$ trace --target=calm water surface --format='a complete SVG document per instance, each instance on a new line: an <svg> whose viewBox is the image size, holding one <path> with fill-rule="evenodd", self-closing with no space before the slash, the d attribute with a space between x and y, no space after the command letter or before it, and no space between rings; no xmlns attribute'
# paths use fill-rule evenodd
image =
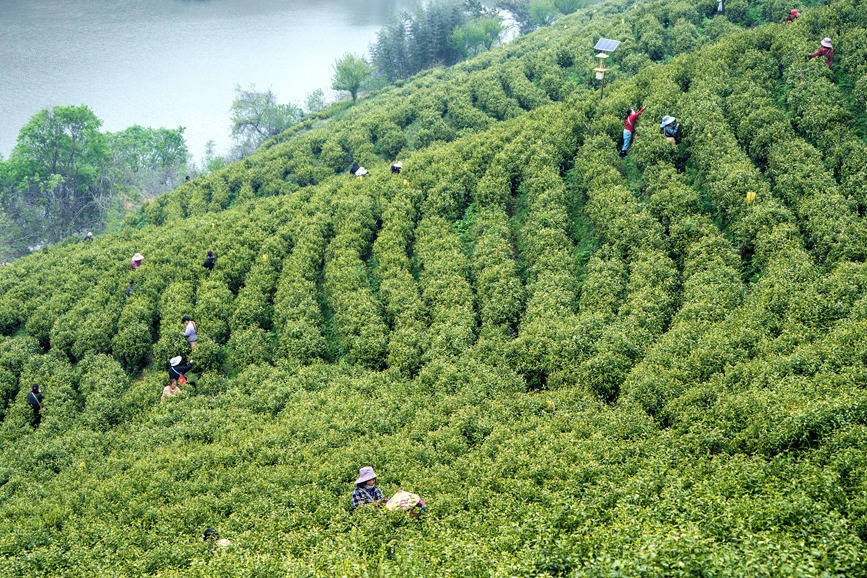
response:
<svg viewBox="0 0 867 578"><path fill-rule="evenodd" d="M391 13L414 5L411 0L0 0L0 154L8 157L20 128L38 110L55 105L88 104L104 122L104 130L117 131L133 124L171 127L184 126L189 149L199 159L209 138L216 141L218 152L229 149L229 111L236 84L274 89L279 101L302 103L306 94L318 88L329 89L333 61L347 51L363 53Z"/></svg>

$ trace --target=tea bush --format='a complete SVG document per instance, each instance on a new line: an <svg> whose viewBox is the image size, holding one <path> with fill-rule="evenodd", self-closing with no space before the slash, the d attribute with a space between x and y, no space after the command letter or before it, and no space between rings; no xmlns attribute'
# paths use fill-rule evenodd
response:
<svg viewBox="0 0 867 578"><path fill-rule="evenodd" d="M867 289L863 129L859 82L864 70L865 11L857 0L801 3L804 14L794 25L780 22L789 7L777 1L726 3L727 16L716 15L715 0L611 0L558 19L554 24L450 69L438 68L321 114L269 141L252 156L151 201L122 232L42 251L0 269L0 571L5 575L645 575L731 575L858 576L867 574L867 506L862 472L866 463ZM421 494L430 509L421 522L371 507L348 511L353 479L364 465L374 466L386 496L402 488ZM624 40L612 57L603 101L593 90L591 48L600 35ZM197 386L160 402L170 357L192 359ZM625 108L646 105L628 158L617 158ZM827 34L839 48L834 72L802 56ZM667 113L683 122L684 140L674 147L659 135L657 121ZM41 424L34 430L26 395L34 382L45 392ZM184 314L199 323L199 343L193 352L182 335ZM233 542L225 551L200 538L208 526ZM355 159L371 171L362 181L344 173ZM200 267L207 249L219 256L213 272ZM129 258L143 252L144 266L131 272ZM400 156L405 169L393 176L388 166Z"/></svg>

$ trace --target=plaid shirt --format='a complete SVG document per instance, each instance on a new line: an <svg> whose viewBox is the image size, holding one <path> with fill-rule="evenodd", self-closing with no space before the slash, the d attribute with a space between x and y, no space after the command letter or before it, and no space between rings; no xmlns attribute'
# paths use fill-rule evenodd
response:
<svg viewBox="0 0 867 578"><path fill-rule="evenodd" d="M812 58L819 56L824 56L826 64L828 65L829 69L831 69L833 64L833 55L834 53L833 48L830 48L822 46L819 50L815 52L810 54L809 57Z"/></svg>
<svg viewBox="0 0 867 578"><path fill-rule="evenodd" d="M384 495L378 486L374 486L373 488L367 488L362 484L356 486L351 497L351 509L354 509L359 506L369 503L384 499Z"/></svg>

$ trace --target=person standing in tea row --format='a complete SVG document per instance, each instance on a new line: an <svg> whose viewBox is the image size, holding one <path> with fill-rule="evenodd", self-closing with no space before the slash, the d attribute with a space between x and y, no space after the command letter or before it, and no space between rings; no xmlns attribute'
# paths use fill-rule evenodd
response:
<svg viewBox="0 0 867 578"><path fill-rule="evenodd" d="M209 250L207 253L207 257L202 266L210 271L214 269L216 258L213 252Z"/></svg>
<svg viewBox="0 0 867 578"><path fill-rule="evenodd" d="M44 395L41 391L39 384L33 384L30 392L27 393L26 399L33 412L31 424L34 429L37 429L41 421L41 415L42 403L44 399Z"/></svg>
<svg viewBox="0 0 867 578"><path fill-rule="evenodd" d="M626 157L631 147L634 133L636 129L636 124L638 119L645 109L643 106L638 112L630 108L626 113L624 130L623 133L623 145L619 155L622 159Z"/></svg>
<svg viewBox="0 0 867 578"><path fill-rule="evenodd" d="M185 325L185 329L182 335L187 339L192 351L196 351L198 338L197 333L197 324L187 316L183 316L182 321Z"/></svg>

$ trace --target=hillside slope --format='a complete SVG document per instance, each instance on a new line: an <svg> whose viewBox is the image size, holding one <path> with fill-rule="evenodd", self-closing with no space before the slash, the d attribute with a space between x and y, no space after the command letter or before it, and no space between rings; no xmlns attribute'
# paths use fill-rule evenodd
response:
<svg viewBox="0 0 867 578"><path fill-rule="evenodd" d="M125 231L84 245L66 244L0 270L0 565L3 575L155 574L164 575L867 575L867 222L867 150L863 130L866 12L862 1L840 0L807 10L796 23L741 28L711 14L715 3L614 1L584 11L452 70L433 70L332 117L324 127L306 126L271 143L250 159L185 186L149 205ZM424 496L430 511L421 524L374 509L349 513L349 495L358 467L373 465L386 495L404 487ZM199 322L197 389L159 404L168 358L189 353L179 319L187 314ZM599 35L626 39L604 101L591 87L583 57ZM629 158L616 156L624 109L647 105ZM655 124L666 113L683 120L686 134L677 148L661 139ZM34 432L24 396L35 381L46 393L42 424ZM835 71L804 57L824 35L835 39ZM235 543L227 552L210 552L200 534L211 525ZM342 174L355 157L373 171L362 181ZM781 6L769 1L742 10L743 22ZM398 178L388 174L388 161L400 154L406 168ZM199 266L208 248L219 254L213 273ZM129 257L142 251L145 265L130 273ZM686 33L695 48L672 55Z"/></svg>

